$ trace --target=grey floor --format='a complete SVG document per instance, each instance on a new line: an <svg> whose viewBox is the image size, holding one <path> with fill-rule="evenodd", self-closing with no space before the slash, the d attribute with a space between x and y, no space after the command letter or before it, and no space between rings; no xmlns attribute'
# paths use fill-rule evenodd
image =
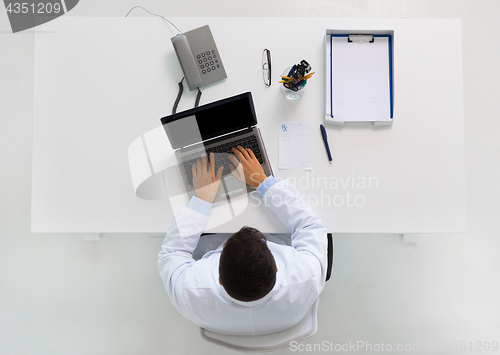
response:
<svg viewBox="0 0 500 355"><path fill-rule="evenodd" d="M242 2L233 0L201 1L140 1L82 0L67 16L124 16L133 5L142 5L165 16L237 16L462 18L463 33L464 93L468 233L459 235L431 235L423 237L415 244L403 243L400 235L335 235L335 264L332 277L321 296L318 333L303 343L309 346L302 351L317 349L329 353L354 351L353 344L359 345L357 353L368 353L361 345L385 354L389 343L394 353L470 354L500 353L491 349L500 343L500 219L499 142L500 122L499 108L500 56L500 2L496 0L330 0L288 1L264 0ZM231 352L203 342L195 326L185 319L171 306L157 273L156 260L162 239L159 235L105 235L100 242L85 242L82 235L31 234L30 223L33 92L33 32L29 31L12 35L5 10L0 10L0 323L0 354L222 354ZM448 34L437 34L433 40L446 40ZM290 348L277 353L300 352L298 348Z"/></svg>

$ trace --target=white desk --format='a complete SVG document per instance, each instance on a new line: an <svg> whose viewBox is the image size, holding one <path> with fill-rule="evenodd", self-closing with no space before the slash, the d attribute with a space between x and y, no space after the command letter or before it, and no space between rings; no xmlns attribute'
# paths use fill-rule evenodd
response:
<svg viewBox="0 0 500 355"><path fill-rule="evenodd" d="M465 231L465 194L461 31L460 20L370 19L171 18L178 27L185 31L207 24L211 27L228 75L226 80L203 89L201 105L247 91L252 91L260 127L276 177L294 179L300 192L322 218L331 233L447 233ZM159 126L159 119L170 113L182 74L170 41L177 32L158 18L70 18L61 18L38 27L35 45L35 95L32 203L32 232L165 232L172 220L172 209L168 201L151 201L138 199L132 186L127 153L129 145L139 136ZM367 30L388 29L395 31L395 92L394 123L392 127L375 128L370 124L347 124L342 128L327 127L334 163L329 166L319 128L324 119L324 89L325 85L324 36L327 28ZM313 122L315 127L313 172L278 170L278 124L280 120ZM215 232L232 232L246 223L266 232L284 231L283 226L264 206L256 207L259 196L255 195L244 203L240 214L219 225L224 206L213 208ZM298 102L289 102L282 97L278 82L283 69L303 59L308 60L316 73L307 85L305 95ZM263 48L271 49L273 70L272 87L266 88L262 80L261 57ZM178 112L194 106L195 93L185 90ZM173 163L172 149L165 153ZM446 39L436 35L447 33Z"/></svg>

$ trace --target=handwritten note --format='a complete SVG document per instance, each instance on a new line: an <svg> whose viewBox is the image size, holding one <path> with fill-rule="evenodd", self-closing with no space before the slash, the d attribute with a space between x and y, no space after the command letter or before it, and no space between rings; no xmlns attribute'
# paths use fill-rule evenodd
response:
<svg viewBox="0 0 500 355"><path fill-rule="evenodd" d="M279 133L279 169L312 170L312 123L290 122L280 122Z"/></svg>

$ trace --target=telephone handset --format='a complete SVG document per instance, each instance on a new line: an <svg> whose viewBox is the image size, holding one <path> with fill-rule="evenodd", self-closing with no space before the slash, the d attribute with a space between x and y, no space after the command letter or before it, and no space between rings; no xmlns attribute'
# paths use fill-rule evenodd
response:
<svg viewBox="0 0 500 355"><path fill-rule="evenodd" d="M207 25L176 36L171 39L189 88L191 91L195 89L227 78L227 76L209 26Z"/></svg>

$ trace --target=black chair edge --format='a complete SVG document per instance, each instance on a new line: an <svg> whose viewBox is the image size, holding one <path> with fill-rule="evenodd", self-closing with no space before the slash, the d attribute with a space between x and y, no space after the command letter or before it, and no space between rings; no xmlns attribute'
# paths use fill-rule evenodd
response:
<svg viewBox="0 0 500 355"><path fill-rule="evenodd" d="M333 238L331 233L327 233L327 243L328 241L327 248L327 272L325 281L329 280L331 276L331 272L333 264Z"/></svg>

